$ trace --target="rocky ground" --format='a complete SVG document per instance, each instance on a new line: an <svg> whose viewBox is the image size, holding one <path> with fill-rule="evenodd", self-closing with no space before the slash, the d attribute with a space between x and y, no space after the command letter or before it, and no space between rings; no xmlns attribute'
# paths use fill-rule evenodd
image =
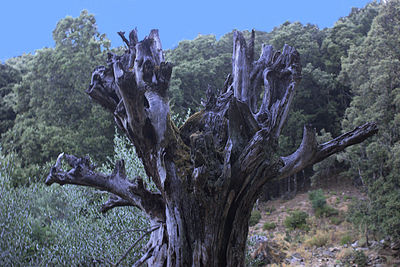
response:
<svg viewBox="0 0 400 267"><path fill-rule="evenodd" d="M342 184L338 186L331 186L324 190L328 205L339 211L337 215L326 218L317 218L314 213L309 200L307 192L298 194L292 200L277 200L259 204L258 209L262 215L258 223L250 228L249 233L248 260L250 266L381 266L400 266L399 249L399 244L393 244L385 240L374 240L369 236L369 246L367 246L365 235L346 221L346 215L349 206L353 199L366 199L366 196L350 184ZM304 211L308 214L307 225L308 230L287 230L283 223L286 217L296 210Z"/></svg>

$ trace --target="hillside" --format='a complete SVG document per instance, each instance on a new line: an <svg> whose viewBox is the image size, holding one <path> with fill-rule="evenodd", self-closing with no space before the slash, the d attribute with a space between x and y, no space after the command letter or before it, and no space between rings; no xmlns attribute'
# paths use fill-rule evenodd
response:
<svg viewBox="0 0 400 267"><path fill-rule="evenodd" d="M366 244L366 237L350 223L345 220L352 201L357 199L367 200L366 196L350 183L339 183L329 185L323 189L327 204L337 210L338 214L327 217L316 217L307 192L300 193L290 200L284 200L280 199L259 204L257 208L260 212L261 218L255 225L250 227L249 236L248 258L250 266L360 266L364 263L370 266L400 266L399 251L397 245L384 240L374 240L373 236L369 236L369 248ZM306 220L306 227L300 229L288 230L284 223L286 218L295 211L302 211L310 215Z"/></svg>

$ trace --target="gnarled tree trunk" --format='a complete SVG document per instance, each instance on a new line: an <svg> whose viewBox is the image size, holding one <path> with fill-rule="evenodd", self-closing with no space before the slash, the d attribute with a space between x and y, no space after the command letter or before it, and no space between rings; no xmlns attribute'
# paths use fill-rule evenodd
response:
<svg viewBox="0 0 400 267"><path fill-rule="evenodd" d="M254 62L254 31L248 45L240 32L234 32L233 41L232 74L227 77L223 90L217 92L208 87L203 110L190 117L179 130L171 120L167 92L172 69L171 65L165 62L157 30L152 30L149 36L139 43L135 29L129 35L129 40L124 37L124 33L119 33L128 46L126 53L119 56L110 53L107 67L100 66L93 72L91 84L87 92L92 98L113 113L117 124L135 145L137 153L142 160L147 174L154 182L158 189L157 193L148 191L140 176L130 180L126 177L123 161L118 162L113 173L109 175L96 173L88 159L60 154L45 183L74 184L94 187L111 192L110 200L102 206L105 211L117 206L134 205L147 213L153 225L159 225L151 234L146 252L136 265L146 261L152 266L243 266L249 216L264 183L289 176L351 145L361 142L376 132L378 127L373 123L368 123L329 142L322 144L317 143L312 126L305 126L303 140L298 150L288 157L277 154L278 138L286 118L294 93L295 86L301 78L301 67L299 53L291 46L285 46L282 51L276 51L270 46L263 46L260 58ZM73 168L68 171L62 171L60 162L64 157Z"/></svg>

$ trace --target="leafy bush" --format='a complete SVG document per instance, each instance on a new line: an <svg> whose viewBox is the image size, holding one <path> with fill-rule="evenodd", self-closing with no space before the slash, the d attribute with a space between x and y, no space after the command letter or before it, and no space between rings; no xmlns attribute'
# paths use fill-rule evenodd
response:
<svg viewBox="0 0 400 267"><path fill-rule="evenodd" d="M316 217L329 217L334 215L338 215L338 210L337 210L332 207L327 205L326 198L322 190L323 189L320 189L309 192L308 196L313 208Z"/></svg>
<svg viewBox="0 0 400 267"><path fill-rule="evenodd" d="M322 190L323 189L320 189L316 190L309 192L308 196L314 210L316 210L319 208L323 208L326 204L326 198Z"/></svg>
<svg viewBox="0 0 400 267"><path fill-rule="evenodd" d="M335 225L338 225L342 223L343 221L344 220L340 217L331 217L330 220L331 223Z"/></svg>
<svg viewBox="0 0 400 267"><path fill-rule="evenodd" d="M347 234L346 234L342 236L340 242L341 245L349 244L353 242L353 237L351 235Z"/></svg>
<svg viewBox="0 0 400 267"><path fill-rule="evenodd" d="M276 228L276 224L273 222L265 222L263 226L263 230L271 230Z"/></svg>
<svg viewBox="0 0 400 267"><path fill-rule="evenodd" d="M339 214L339 211L331 206L325 205L325 206L321 208L317 208L315 211L315 216L318 217L328 217L335 216Z"/></svg>
<svg viewBox="0 0 400 267"><path fill-rule="evenodd" d="M353 255L354 259L354 263L358 266L360 267L367 266L368 258L363 251L359 250L361 251L354 251Z"/></svg>
<svg viewBox="0 0 400 267"><path fill-rule="evenodd" d="M110 265L110 262L116 262L141 235L140 229L145 229L149 227L149 222L140 211L133 207L111 210L104 215L100 215L99 208L106 200L109 194L91 189L67 185L63 187L55 184L50 187L46 187L42 184L35 183L25 186L15 186L16 176L16 162L11 160L14 155L3 155L0 150L0 255L0 266L77 266ZM121 156L128 159L126 166L130 178L138 174L142 174L142 167L130 148L126 146L122 137L116 136L116 148L114 160ZM130 253L122 264L131 266L141 255L141 249L146 243L146 237ZM104 165L101 170L106 173L112 172ZM151 187L152 183L147 183Z"/></svg>
<svg viewBox="0 0 400 267"><path fill-rule="evenodd" d="M261 218L261 213L257 210L253 210L251 213L251 215L249 221L249 225L252 226L256 225L259 221Z"/></svg>
<svg viewBox="0 0 400 267"><path fill-rule="evenodd" d="M290 230L298 229L305 230L309 230L309 226L307 224L307 218L309 217L307 213L303 211L294 211L290 213L290 215L285 218L284 223L285 227Z"/></svg>
<svg viewBox="0 0 400 267"><path fill-rule="evenodd" d="M135 208L114 209L102 216L99 212L100 202L95 199L105 200L104 193L82 188L67 186L62 187L55 185L49 187L39 184L34 184L28 187L10 188L6 190L2 183L0 190L0 226L1 230L0 249L1 253L0 266L87 266L101 263L105 264L107 260L115 262L120 258L131 244L141 235L132 229L141 229L149 227L147 219ZM131 252L123 264L131 265L140 255L140 250L146 243L142 241L135 251Z"/></svg>

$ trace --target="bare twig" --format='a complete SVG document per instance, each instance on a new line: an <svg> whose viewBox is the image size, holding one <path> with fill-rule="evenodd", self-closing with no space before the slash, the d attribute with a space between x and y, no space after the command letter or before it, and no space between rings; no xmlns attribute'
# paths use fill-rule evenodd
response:
<svg viewBox="0 0 400 267"><path fill-rule="evenodd" d="M129 233L144 232L148 232L151 227L143 229L130 229L126 230L116 233L107 239L108 240L114 239L116 236Z"/></svg>
<svg viewBox="0 0 400 267"><path fill-rule="evenodd" d="M118 33L118 34L121 38L123 41L124 42L126 43L128 47L130 47L130 43L129 42L124 35L126 33L121 31L119 32Z"/></svg>
<svg viewBox="0 0 400 267"><path fill-rule="evenodd" d="M114 266L117 267L126 257L133 248L147 235L160 228L161 226L161 224L153 228L152 228L141 235L142 236L138 238L135 243L132 244L120 259Z"/></svg>

